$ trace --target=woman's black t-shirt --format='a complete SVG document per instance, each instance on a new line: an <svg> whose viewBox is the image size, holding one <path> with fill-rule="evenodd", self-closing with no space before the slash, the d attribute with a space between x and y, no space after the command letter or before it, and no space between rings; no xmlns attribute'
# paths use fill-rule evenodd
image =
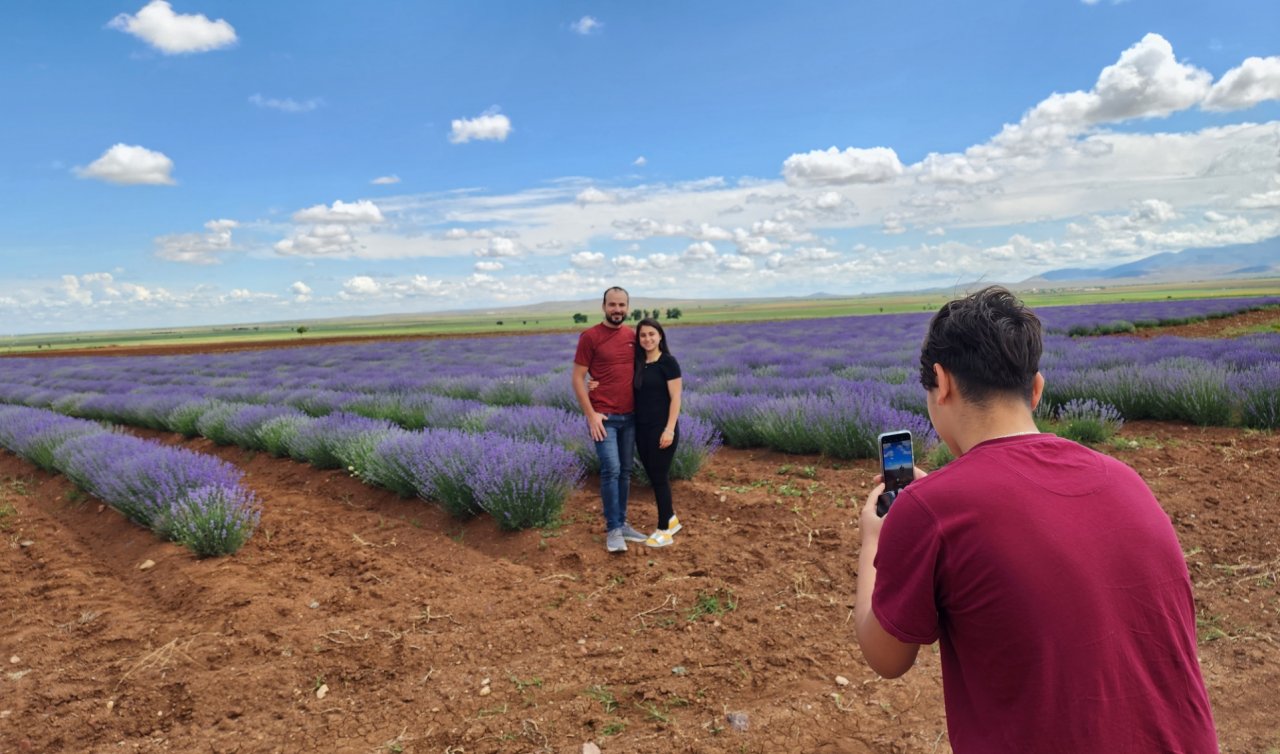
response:
<svg viewBox="0 0 1280 754"><path fill-rule="evenodd" d="M642 368L642 380L635 397L635 419L637 424L646 426L665 425L667 421L670 407L670 395L667 382L681 377L680 367L676 359L665 352L655 362L645 364Z"/></svg>

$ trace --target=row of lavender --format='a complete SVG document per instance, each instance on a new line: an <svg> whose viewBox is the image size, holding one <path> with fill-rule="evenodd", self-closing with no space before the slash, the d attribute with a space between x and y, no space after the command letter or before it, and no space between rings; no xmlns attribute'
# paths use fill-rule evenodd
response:
<svg viewBox="0 0 1280 754"><path fill-rule="evenodd" d="M229 554L238 550L251 536L259 521L260 507L254 493L241 486L242 472L236 467L211 456L155 443L115 431L95 422L67 417L52 411L18 406L0 406L0 445L45 470L59 472L125 515L129 520L149 528L163 538L183 544L202 557Z"/></svg>
<svg viewBox="0 0 1280 754"><path fill-rule="evenodd" d="M173 429L170 415L183 405L197 420L204 415L189 406L216 402L292 408L313 417L341 411L388 421L402 428L448 427L553 441L574 449L586 463L592 460L567 374L576 336L564 334L522 337L436 340L391 345L383 343L190 356L119 359L9 360L0 363L0 400L54 408L65 413ZM915 361L929 313L671 329L668 336L685 369L688 414L708 420L730 443L846 457L872 455L875 435L884 428L905 426L917 430L926 443L931 439L924 417L924 396L917 383ZM1280 335L1261 334L1230 340L1071 338L1050 334L1046 340L1047 400L1058 406L1074 399L1098 398L1118 407L1126 419L1150 418L1265 427L1278 426ZM1207 302L1157 302L1166 316L1247 309L1276 300L1218 300ZM1051 331L1080 320L1087 307L1042 308L1039 312ZM1154 303L1099 306L1105 317L1141 317ZM704 427L709 447L715 434Z"/></svg>

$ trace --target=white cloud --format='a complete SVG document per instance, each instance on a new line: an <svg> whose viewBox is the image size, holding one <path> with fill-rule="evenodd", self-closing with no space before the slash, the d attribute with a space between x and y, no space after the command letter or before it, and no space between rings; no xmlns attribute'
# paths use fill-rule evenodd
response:
<svg viewBox="0 0 1280 754"><path fill-rule="evenodd" d="M732 255L719 258L717 265L720 269L733 272L744 272L752 270L755 266L753 260L743 256Z"/></svg>
<svg viewBox="0 0 1280 754"><path fill-rule="evenodd" d="M377 205L367 199L349 203L338 200L331 206L320 204L296 212L293 216L293 220L298 223L358 224L363 225L380 223L384 222L384 217Z"/></svg>
<svg viewBox="0 0 1280 754"><path fill-rule="evenodd" d="M575 201L581 205L603 203L607 203L615 201L615 196L594 187L588 187L575 196Z"/></svg>
<svg viewBox="0 0 1280 754"><path fill-rule="evenodd" d="M284 239L274 245L275 250L281 255L308 256L341 256L353 253L356 242L348 226L341 224L326 224L312 226L305 230L298 231L292 238Z"/></svg>
<svg viewBox="0 0 1280 754"><path fill-rule="evenodd" d="M202 14L175 14L170 4L162 0L153 0L134 15L121 13L108 22L108 27L134 35L167 55L192 53L209 51L235 44L237 37L234 28L224 19L212 21Z"/></svg>
<svg viewBox="0 0 1280 754"><path fill-rule="evenodd" d="M393 175L381 176L374 179L369 183L375 185L390 185L399 183L401 180L397 175L391 174Z"/></svg>
<svg viewBox="0 0 1280 754"><path fill-rule="evenodd" d="M792 258L799 261L811 262L824 261L830 261L839 258L840 255L824 247L804 247L796 249L793 253Z"/></svg>
<svg viewBox="0 0 1280 754"><path fill-rule="evenodd" d="M705 261L717 258L717 251L714 245L707 241L701 241L689 245L682 254L682 258L691 261Z"/></svg>
<svg viewBox="0 0 1280 754"><path fill-rule="evenodd" d="M633 165L639 167L644 167L647 163L647 159L643 155L638 157L633 161Z"/></svg>
<svg viewBox="0 0 1280 754"><path fill-rule="evenodd" d="M495 272L504 269L504 265L498 261L494 260L492 261L480 261L475 263L474 269L479 272Z"/></svg>
<svg viewBox="0 0 1280 754"><path fill-rule="evenodd" d="M249 101L260 108L277 110L288 113L304 113L313 111L323 105L323 100L319 98L313 98L302 102L289 98L281 99L265 97L255 93L249 97Z"/></svg>
<svg viewBox="0 0 1280 754"><path fill-rule="evenodd" d="M1092 90L1053 94L1032 108L1017 125L1008 125L986 146L969 150L973 158L1042 154L1049 147L1062 144L1094 125L1143 118L1163 117L1198 104L1209 93L1212 78L1209 72L1177 61L1169 42L1159 34L1149 33L1133 46L1122 52L1117 62L1103 69Z"/></svg>
<svg viewBox="0 0 1280 754"><path fill-rule="evenodd" d="M516 242L509 238L503 237L495 237L490 239L486 248L474 250L473 254L478 257L500 258L505 257L515 257L520 256L521 251Z"/></svg>
<svg viewBox="0 0 1280 754"><path fill-rule="evenodd" d="M80 178L91 178L122 185L172 185L176 183L171 176L174 165L171 159L161 152L149 150L141 146L118 143L107 150L103 155L86 167L74 169Z"/></svg>
<svg viewBox="0 0 1280 754"><path fill-rule="evenodd" d="M240 225L234 220L220 219L204 223L208 233L191 233L160 236L154 240L157 257L170 261L206 265L220 263L219 254L232 249L232 230Z"/></svg>
<svg viewBox="0 0 1280 754"><path fill-rule="evenodd" d="M367 276L355 276L345 281L340 295L354 296L355 297L374 296L380 293L382 289L381 285L371 277Z"/></svg>
<svg viewBox="0 0 1280 754"><path fill-rule="evenodd" d="M1239 200L1238 206L1248 209L1280 208L1280 189L1276 189L1268 192L1261 192L1250 195Z"/></svg>
<svg viewBox="0 0 1280 754"><path fill-rule="evenodd" d="M621 270L638 269L646 266L643 262L634 256L630 255L619 255L612 260L615 267Z"/></svg>
<svg viewBox="0 0 1280 754"><path fill-rule="evenodd" d="M581 35L589 35L598 31L603 27L603 23L588 15L583 17L577 21L570 24L570 28L575 32Z"/></svg>
<svg viewBox="0 0 1280 754"><path fill-rule="evenodd" d="M492 109L476 117L468 119L454 119L451 123L451 131L449 139L452 143L459 144L475 140L505 141L512 130L510 118Z"/></svg>
<svg viewBox="0 0 1280 754"><path fill-rule="evenodd" d="M788 185L804 187L886 182L902 174L903 167L894 150L886 147L876 147L864 149L850 147L842 151L833 146L826 150L817 150L802 154L793 154L785 160L782 172Z"/></svg>
<svg viewBox="0 0 1280 754"><path fill-rule="evenodd" d="M605 260L605 254L598 252L583 251L572 254L569 258L569 262L573 267L582 268L591 268L601 266Z"/></svg>
<svg viewBox="0 0 1280 754"><path fill-rule="evenodd" d="M983 183L997 180L1000 176L990 165L976 165L967 157L957 154L945 154L929 153L922 162L913 167L913 172L918 172L919 180L942 184L956 184L967 185Z"/></svg>
<svg viewBox="0 0 1280 754"><path fill-rule="evenodd" d="M294 295L295 302L300 303L304 303L311 300L312 288L301 281L295 281L289 288L290 293Z"/></svg>
<svg viewBox="0 0 1280 754"><path fill-rule="evenodd" d="M1202 105L1205 110L1224 111L1248 108L1267 100L1280 99L1280 55L1265 58L1255 57L1247 58L1241 65L1228 71L1214 84Z"/></svg>

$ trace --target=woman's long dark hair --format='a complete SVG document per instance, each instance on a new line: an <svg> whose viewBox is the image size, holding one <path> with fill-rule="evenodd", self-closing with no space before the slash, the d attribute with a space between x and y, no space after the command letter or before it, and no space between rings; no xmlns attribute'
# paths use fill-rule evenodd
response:
<svg viewBox="0 0 1280 754"><path fill-rule="evenodd" d="M664 329L655 318L644 318L636 326L635 363L633 385L635 389L640 389L643 379L643 370L646 358L644 349L640 345L639 334L640 328L647 326L656 330L660 336L659 349L660 353L666 355L670 354Z"/></svg>

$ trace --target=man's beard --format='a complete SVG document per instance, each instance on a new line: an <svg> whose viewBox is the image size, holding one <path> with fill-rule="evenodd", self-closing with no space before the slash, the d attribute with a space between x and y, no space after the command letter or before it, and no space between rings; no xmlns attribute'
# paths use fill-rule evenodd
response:
<svg viewBox="0 0 1280 754"><path fill-rule="evenodd" d="M620 325L625 321L626 315L621 313L607 314L606 318L608 322L614 325Z"/></svg>

